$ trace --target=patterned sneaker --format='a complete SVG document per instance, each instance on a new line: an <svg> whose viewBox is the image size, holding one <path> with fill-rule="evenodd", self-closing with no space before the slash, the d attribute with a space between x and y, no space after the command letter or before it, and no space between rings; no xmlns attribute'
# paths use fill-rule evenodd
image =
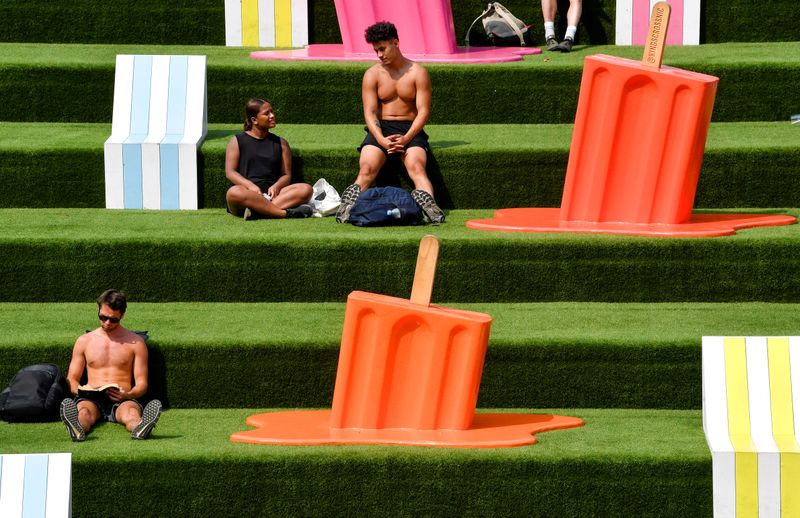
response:
<svg viewBox="0 0 800 518"><path fill-rule="evenodd" d="M349 215L352 208L361 193L361 187L357 184L352 184L344 190L341 196L341 203L335 217L336 221L340 223L346 223L349 219Z"/></svg>
<svg viewBox="0 0 800 518"><path fill-rule="evenodd" d="M546 38L546 47L548 51L554 51L558 50L558 48L559 44L557 40L554 36L550 36Z"/></svg>
<svg viewBox="0 0 800 518"><path fill-rule="evenodd" d="M78 419L78 410L75 402L71 398L67 398L62 401L60 407L60 417L73 441L78 442L84 441L86 437L85 433Z"/></svg>
<svg viewBox="0 0 800 518"><path fill-rule="evenodd" d="M252 220L253 218L253 214L250 208L245 208L243 215L243 220L245 221Z"/></svg>
<svg viewBox="0 0 800 518"><path fill-rule="evenodd" d="M414 200L421 208L430 221L435 224L443 223L445 220L445 215L435 202L434 198L428 192L418 189L411 191L411 195Z"/></svg>
<svg viewBox="0 0 800 518"><path fill-rule="evenodd" d="M286 209L286 218L307 218L313 215L313 208L308 204L302 204L296 207Z"/></svg>
<svg viewBox="0 0 800 518"><path fill-rule="evenodd" d="M158 421L162 407L160 400L151 400L145 407L142 413L142 420L134 429L131 433L131 437L134 439L142 440L147 438Z"/></svg>
<svg viewBox="0 0 800 518"><path fill-rule="evenodd" d="M572 38L567 37L564 41L557 45L557 50L566 53L571 51L574 42Z"/></svg>

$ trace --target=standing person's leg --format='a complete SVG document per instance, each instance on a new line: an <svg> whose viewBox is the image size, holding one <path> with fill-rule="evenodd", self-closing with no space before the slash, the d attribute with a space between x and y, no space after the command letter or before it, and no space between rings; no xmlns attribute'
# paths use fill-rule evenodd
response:
<svg viewBox="0 0 800 518"><path fill-rule="evenodd" d="M433 188L426 171L427 157L427 152L424 148L415 146L407 148L402 158L409 176L415 187L411 194L414 199L432 223L440 223L444 222L445 218L443 211L437 205L433 197Z"/></svg>
<svg viewBox="0 0 800 518"><path fill-rule="evenodd" d="M558 42L555 34L554 23L557 7L557 0L541 0L541 6L544 20L545 38L547 49L552 51L557 50Z"/></svg>
<svg viewBox="0 0 800 518"><path fill-rule="evenodd" d="M348 221L350 212L357 199L361 192L367 189L375 180L381 168L386 163L386 155L380 147L372 145L362 145L359 163L359 172L355 182L344 190L341 197L341 204L335 216L336 221L340 223L344 223Z"/></svg>
<svg viewBox="0 0 800 518"><path fill-rule="evenodd" d="M582 13L582 0L570 0L570 5L567 14L567 21L568 25L564 40L559 45L557 49L563 52L568 52L572 50L572 47L576 38L577 27Z"/></svg>

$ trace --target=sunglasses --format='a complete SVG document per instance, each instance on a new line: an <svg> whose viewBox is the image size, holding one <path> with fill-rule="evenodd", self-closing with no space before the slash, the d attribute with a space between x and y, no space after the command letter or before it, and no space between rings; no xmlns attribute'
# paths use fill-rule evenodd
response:
<svg viewBox="0 0 800 518"><path fill-rule="evenodd" d="M120 322L120 318L105 315L98 313L98 318L103 322L110 321L110 322L115 324Z"/></svg>

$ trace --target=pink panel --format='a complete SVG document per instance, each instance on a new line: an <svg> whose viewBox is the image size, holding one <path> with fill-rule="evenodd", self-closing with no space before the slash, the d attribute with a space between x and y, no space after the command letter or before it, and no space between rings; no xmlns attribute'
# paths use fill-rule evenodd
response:
<svg viewBox="0 0 800 518"><path fill-rule="evenodd" d="M649 26L649 20L651 12L650 4L650 0L633 0L633 10L632 45L644 45L646 40ZM670 0L671 12L668 31L665 44L669 45L683 45L683 36L684 0Z"/></svg>
<svg viewBox="0 0 800 518"><path fill-rule="evenodd" d="M344 46L346 52L372 54L373 48L364 41L364 30L371 24L385 20L392 22L397 27L403 52L411 54L446 54L454 52L456 45L455 33L450 0L335 0L336 9Z"/></svg>

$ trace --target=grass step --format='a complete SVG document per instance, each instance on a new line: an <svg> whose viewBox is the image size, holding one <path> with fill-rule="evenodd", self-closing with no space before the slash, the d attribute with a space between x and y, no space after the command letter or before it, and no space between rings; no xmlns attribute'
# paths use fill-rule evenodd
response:
<svg viewBox="0 0 800 518"><path fill-rule="evenodd" d="M225 44L224 5L215 0L173 0L167 5L158 0L119 0L112 5L98 3L92 0L72 0L68 6L46 0L30 0L25 2L7 2L0 7L0 17L5 21L0 27L0 41L19 42L24 41L62 43L98 43ZM732 0L723 6L715 4L703 6L702 42L743 41L778 41L795 39L797 16L792 0L773 0L770 5L772 16L764 18L760 9L749 0ZM580 43L614 43L615 3L590 0L584 3L578 34ZM310 0L308 4L310 41L314 43L336 43L341 41L334 5L330 1ZM507 0L503 3L519 18L532 25L535 43L542 44L541 18L542 14L539 3L526 0ZM466 30L482 9L470 3L451 2L457 41L462 44ZM61 22L56 25L45 23L52 18ZM196 23L199 18L204 21L200 26Z"/></svg>
<svg viewBox="0 0 800 518"><path fill-rule="evenodd" d="M120 54L202 54L207 56L208 97L208 121L214 123L239 123L243 118L244 101L257 94L273 101L280 119L285 123L360 124L363 120L360 90L362 74L371 63L296 62L252 60L247 50L217 46L104 45L0 43L0 105L0 121L109 122L112 114L115 55ZM606 46L578 47L573 53L548 53L526 57L523 61L489 66L473 65L432 64L428 66L433 86L431 122L436 124L537 123L573 123L585 56L601 53L641 60L642 47ZM720 77L712 120L719 122L752 121L785 121L798 110L794 79L800 64L800 42L730 43L667 48L663 64ZM55 102L39 102L43 99L59 100Z"/></svg>
<svg viewBox="0 0 800 518"><path fill-rule="evenodd" d="M362 228L334 223L333 219L243 221L215 208L198 211L129 211L98 209L0 209L0 287L0 302L72 302L92 300L111 285L126 291L139 302L192 301L219 302L342 302L353 289L407 298L421 236L432 232L443 242L433 300L457 302L539 302L562 301L634 302L728 302L739 301L796 302L800 297L800 266L794 258L800 249L800 225L748 229L730 237L674 239L608 235L492 232L465 228L466 220L492 216L489 210L450 210L447 222L441 226ZM797 216L800 209L775 210Z"/></svg>
<svg viewBox="0 0 800 518"><path fill-rule="evenodd" d="M439 449L419 447L363 446L276 447L229 442L229 434L247 429L244 419L264 409L172 410L165 412L149 441L133 441L119 425L101 424L84 443L71 443L61 423L0 425L0 440L4 453L73 452L73 516L113 516L121 509L134 516L251 516L255 515L308 516L419 516L424 515L477 516L712 516L711 458L703 437L701 411L560 409L556 410L513 410L522 413L553 413L584 418L585 427L537 434L539 445L500 449ZM250 390L244 382L240 390Z"/></svg>
<svg viewBox="0 0 800 518"><path fill-rule="evenodd" d="M486 125L428 125L433 155L428 168L439 202L447 208L560 207L573 125ZM1 123L0 128L0 174L4 187L0 195L0 207L105 207L103 144L110 134L110 124L50 124L47 132L42 132L40 123ZM796 145L797 128L785 122L712 123L709 132L695 206L704 208L792 206L800 196L800 148ZM358 169L358 147L364 134L363 125L279 124L275 132L288 140L293 150L294 179L313 183L319 178L325 178L340 191L353 181ZM210 125L208 136L201 148L202 205L208 208L223 207L225 191L231 186L224 174L225 148L232 135L240 130L237 125ZM46 182L31 182L30 178L47 178Z"/></svg>
<svg viewBox="0 0 800 518"><path fill-rule="evenodd" d="M797 335L797 304L732 303L728 304L694 303L638 304L577 303L485 304L441 304L491 314L493 321L479 396L479 407L602 407L696 409L701 407L701 367L700 344L702 335ZM331 405L345 307L344 303L225 303L141 303L133 296L124 324L132 329L149 331L151 354L151 393L174 407L323 407ZM4 387L19 368L34 363L53 362L66 369L75 339L82 331L97 327L94 302L80 303L0 303L0 388Z"/></svg>

